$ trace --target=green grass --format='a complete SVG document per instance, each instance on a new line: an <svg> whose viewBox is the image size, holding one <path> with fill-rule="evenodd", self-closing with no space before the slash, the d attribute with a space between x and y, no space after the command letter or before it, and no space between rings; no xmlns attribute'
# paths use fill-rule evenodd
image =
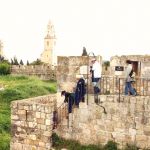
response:
<svg viewBox="0 0 150 150"><path fill-rule="evenodd" d="M82 145L78 142L73 140L66 140L60 137L55 133L53 133L52 136L52 140L53 146L56 150L60 150L61 148L65 148L69 150L102 150L102 146L100 145Z"/></svg>
<svg viewBox="0 0 150 150"><path fill-rule="evenodd" d="M52 136L52 140L53 146L56 150L60 150L61 148L65 148L69 150L119 150L118 146L117 148L117 143L112 141L107 141L109 142L105 145L104 146L100 144L98 145L92 145L94 144L86 145L82 145L78 142L73 140L67 140L60 137L55 133L53 133Z"/></svg>
<svg viewBox="0 0 150 150"><path fill-rule="evenodd" d="M104 145L99 144L97 145L92 144L88 145L82 145L78 142L73 140L67 140L58 136L56 133L53 133L52 136L52 142L53 146L55 149L56 150L61 150L62 148L66 148L68 150L139 150L140 148L135 145L131 144L126 144L126 146L122 149L119 148L119 144L117 144L117 143L113 141L109 141ZM144 150L150 150L150 149L145 149L147 148L143 149Z"/></svg>
<svg viewBox="0 0 150 150"><path fill-rule="evenodd" d="M56 93L56 82L54 81L42 81L38 78L36 77L18 76L14 76L9 75L5 76L0 76L0 86L2 85L4 86L4 90L2 91L0 91L0 150L9 150L10 136L10 102L14 100L19 100L28 98L33 97L44 95L51 93Z"/></svg>

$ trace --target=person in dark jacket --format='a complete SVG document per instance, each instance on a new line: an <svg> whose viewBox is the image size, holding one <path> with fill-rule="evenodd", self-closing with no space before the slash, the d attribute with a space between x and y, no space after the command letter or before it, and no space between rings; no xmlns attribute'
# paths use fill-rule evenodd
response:
<svg viewBox="0 0 150 150"><path fill-rule="evenodd" d="M64 102L67 103L68 103L68 113L71 113L72 111L72 107L74 103L74 101L75 97L74 99L74 93L70 93L65 91L62 91L61 94L61 96L65 96Z"/></svg>
<svg viewBox="0 0 150 150"><path fill-rule="evenodd" d="M75 93L75 105L78 106L79 106L79 102L82 102L80 101L84 102L84 97L86 93L85 82L86 81L82 78L80 78L77 83Z"/></svg>

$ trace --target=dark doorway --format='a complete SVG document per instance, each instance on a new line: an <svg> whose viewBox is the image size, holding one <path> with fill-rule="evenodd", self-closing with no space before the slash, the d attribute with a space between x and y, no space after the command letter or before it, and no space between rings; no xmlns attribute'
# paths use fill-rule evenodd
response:
<svg viewBox="0 0 150 150"><path fill-rule="evenodd" d="M139 75L138 72L139 74L138 65L138 61L131 61L133 65L133 71L137 74L135 75Z"/></svg>

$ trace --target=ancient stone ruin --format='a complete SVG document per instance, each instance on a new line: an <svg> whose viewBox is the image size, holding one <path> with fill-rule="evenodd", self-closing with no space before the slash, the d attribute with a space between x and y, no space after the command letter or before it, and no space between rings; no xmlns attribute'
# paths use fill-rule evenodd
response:
<svg viewBox="0 0 150 150"><path fill-rule="evenodd" d="M36 76L40 78L42 80L56 80L56 68L49 65L31 65L27 66L23 65L12 65L11 68L11 74L14 75L21 75L32 76Z"/></svg>
<svg viewBox="0 0 150 150"><path fill-rule="evenodd" d="M11 105L11 131L12 137L10 145L10 149L13 150L47 150L51 148L51 137L53 129L53 113L56 108L56 97L55 93L50 95L37 97L35 98L26 99L18 101L13 101Z"/></svg>
<svg viewBox="0 0 150 150"><path fill-rule="evenodd" d="M90 59L88 56L71 56L69 57L58 57L57 76L57 83L58 87L56 95L49 95L26 100L12 102L11 106L12 112L11 118L12 122L12 132L11 149L14 150L34 149L47 150L51 148L51 138L52 132L56 132L58 135L68 139L73 139L85 144L99 144L97 143L106 144L110 139L118 143L121 148L127 143L134 144L142 148L150 147L150 82L150 80L146 76L149 65L148 61L149 57L144 59L136 57L127 57L123 58L117 57L111 58L110 67L111 74L106 76L102 76L101 85L101 95L99 95L99 102L97 105L94 100L94 96L92 92L92 87L90 78L86 75L89 69ZM77 80L76 75L83 75L87 83L88 92L85 97L85 102L80 102L79 107L72 108L72 113L70 113L66 116L67 109L63 102L63 98L60 94L63 89L69 92L74 92L76 87ZM137 74L139 72L136 82L137 82L136 86L139 96L124 96L124 70L126 66L124 63L127 58L133 61L142 60L138 64ZM54 121L54 111L57 112L57 126L53 129ZM102 57L97 57L100 63L102 63ZM139 70L140 66L144 66Z"/></svg>

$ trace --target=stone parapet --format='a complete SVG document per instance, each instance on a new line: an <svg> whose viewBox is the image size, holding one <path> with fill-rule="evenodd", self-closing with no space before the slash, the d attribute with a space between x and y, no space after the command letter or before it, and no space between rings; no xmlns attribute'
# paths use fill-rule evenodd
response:
<svg viewBox="0 0 150 150"><path fill-rule="evenodd" d="M13 101L11 104L11 133L12 137L10 145L10 149L13 150L27 150L49 150L51 147L51 138L53 126L53 113L56 108L56 99L57 99L55 94L51 94L51 95L42 96L18 101Z"/></svg>
<svg viewBox="0 0 150 150"><path fill-rule="evenodd" d="M21 65L12 65L11 70L11 74L16 75L23 75L34 76L38 76L40 79L45 80L56 80L56 68L52 68L51 66L45 65L31 65L27 66Z"/></svg>
<svg viewBox="0 0 150 150"><path fill-rule="evenodd" d="M60 91L65 90L69 92L74 92L77 82L79 79L76 78L76 75L83 75L84 79L87 79L87 73L88 75L90 71L90 67L91 63L90 61L92 57L84 56L70 56L68 57L58 56L57 69L56 77L57 79L57 84L58 92L62 92ZM101 66L102 63L102 58L101 56L97 56L97 60L98 60Z"/></svg>
<svg viewBox="0 0 150 150"><path fill-rule="evenodd" d="M150 96L135 96L137 97L129 96L121 96L119 101L119 95L103 95L99 96L102 103L98 105L94 103L94 97L91 95L89 95L89 104L80 102L79 108L75 108L70 116L69 121L69 128L66 126L61 126L61 131L58 127L57 133L61 136L68 139L73 139L79 141L83 144L99 144L97 143L106 144L110 139L118 143L120 147L124 147L126 143L135 144L141 148L150 147L150 119L149 120L150 114ZM104 109L101 106L105 107L106 113L104 113Z"/></svg>

